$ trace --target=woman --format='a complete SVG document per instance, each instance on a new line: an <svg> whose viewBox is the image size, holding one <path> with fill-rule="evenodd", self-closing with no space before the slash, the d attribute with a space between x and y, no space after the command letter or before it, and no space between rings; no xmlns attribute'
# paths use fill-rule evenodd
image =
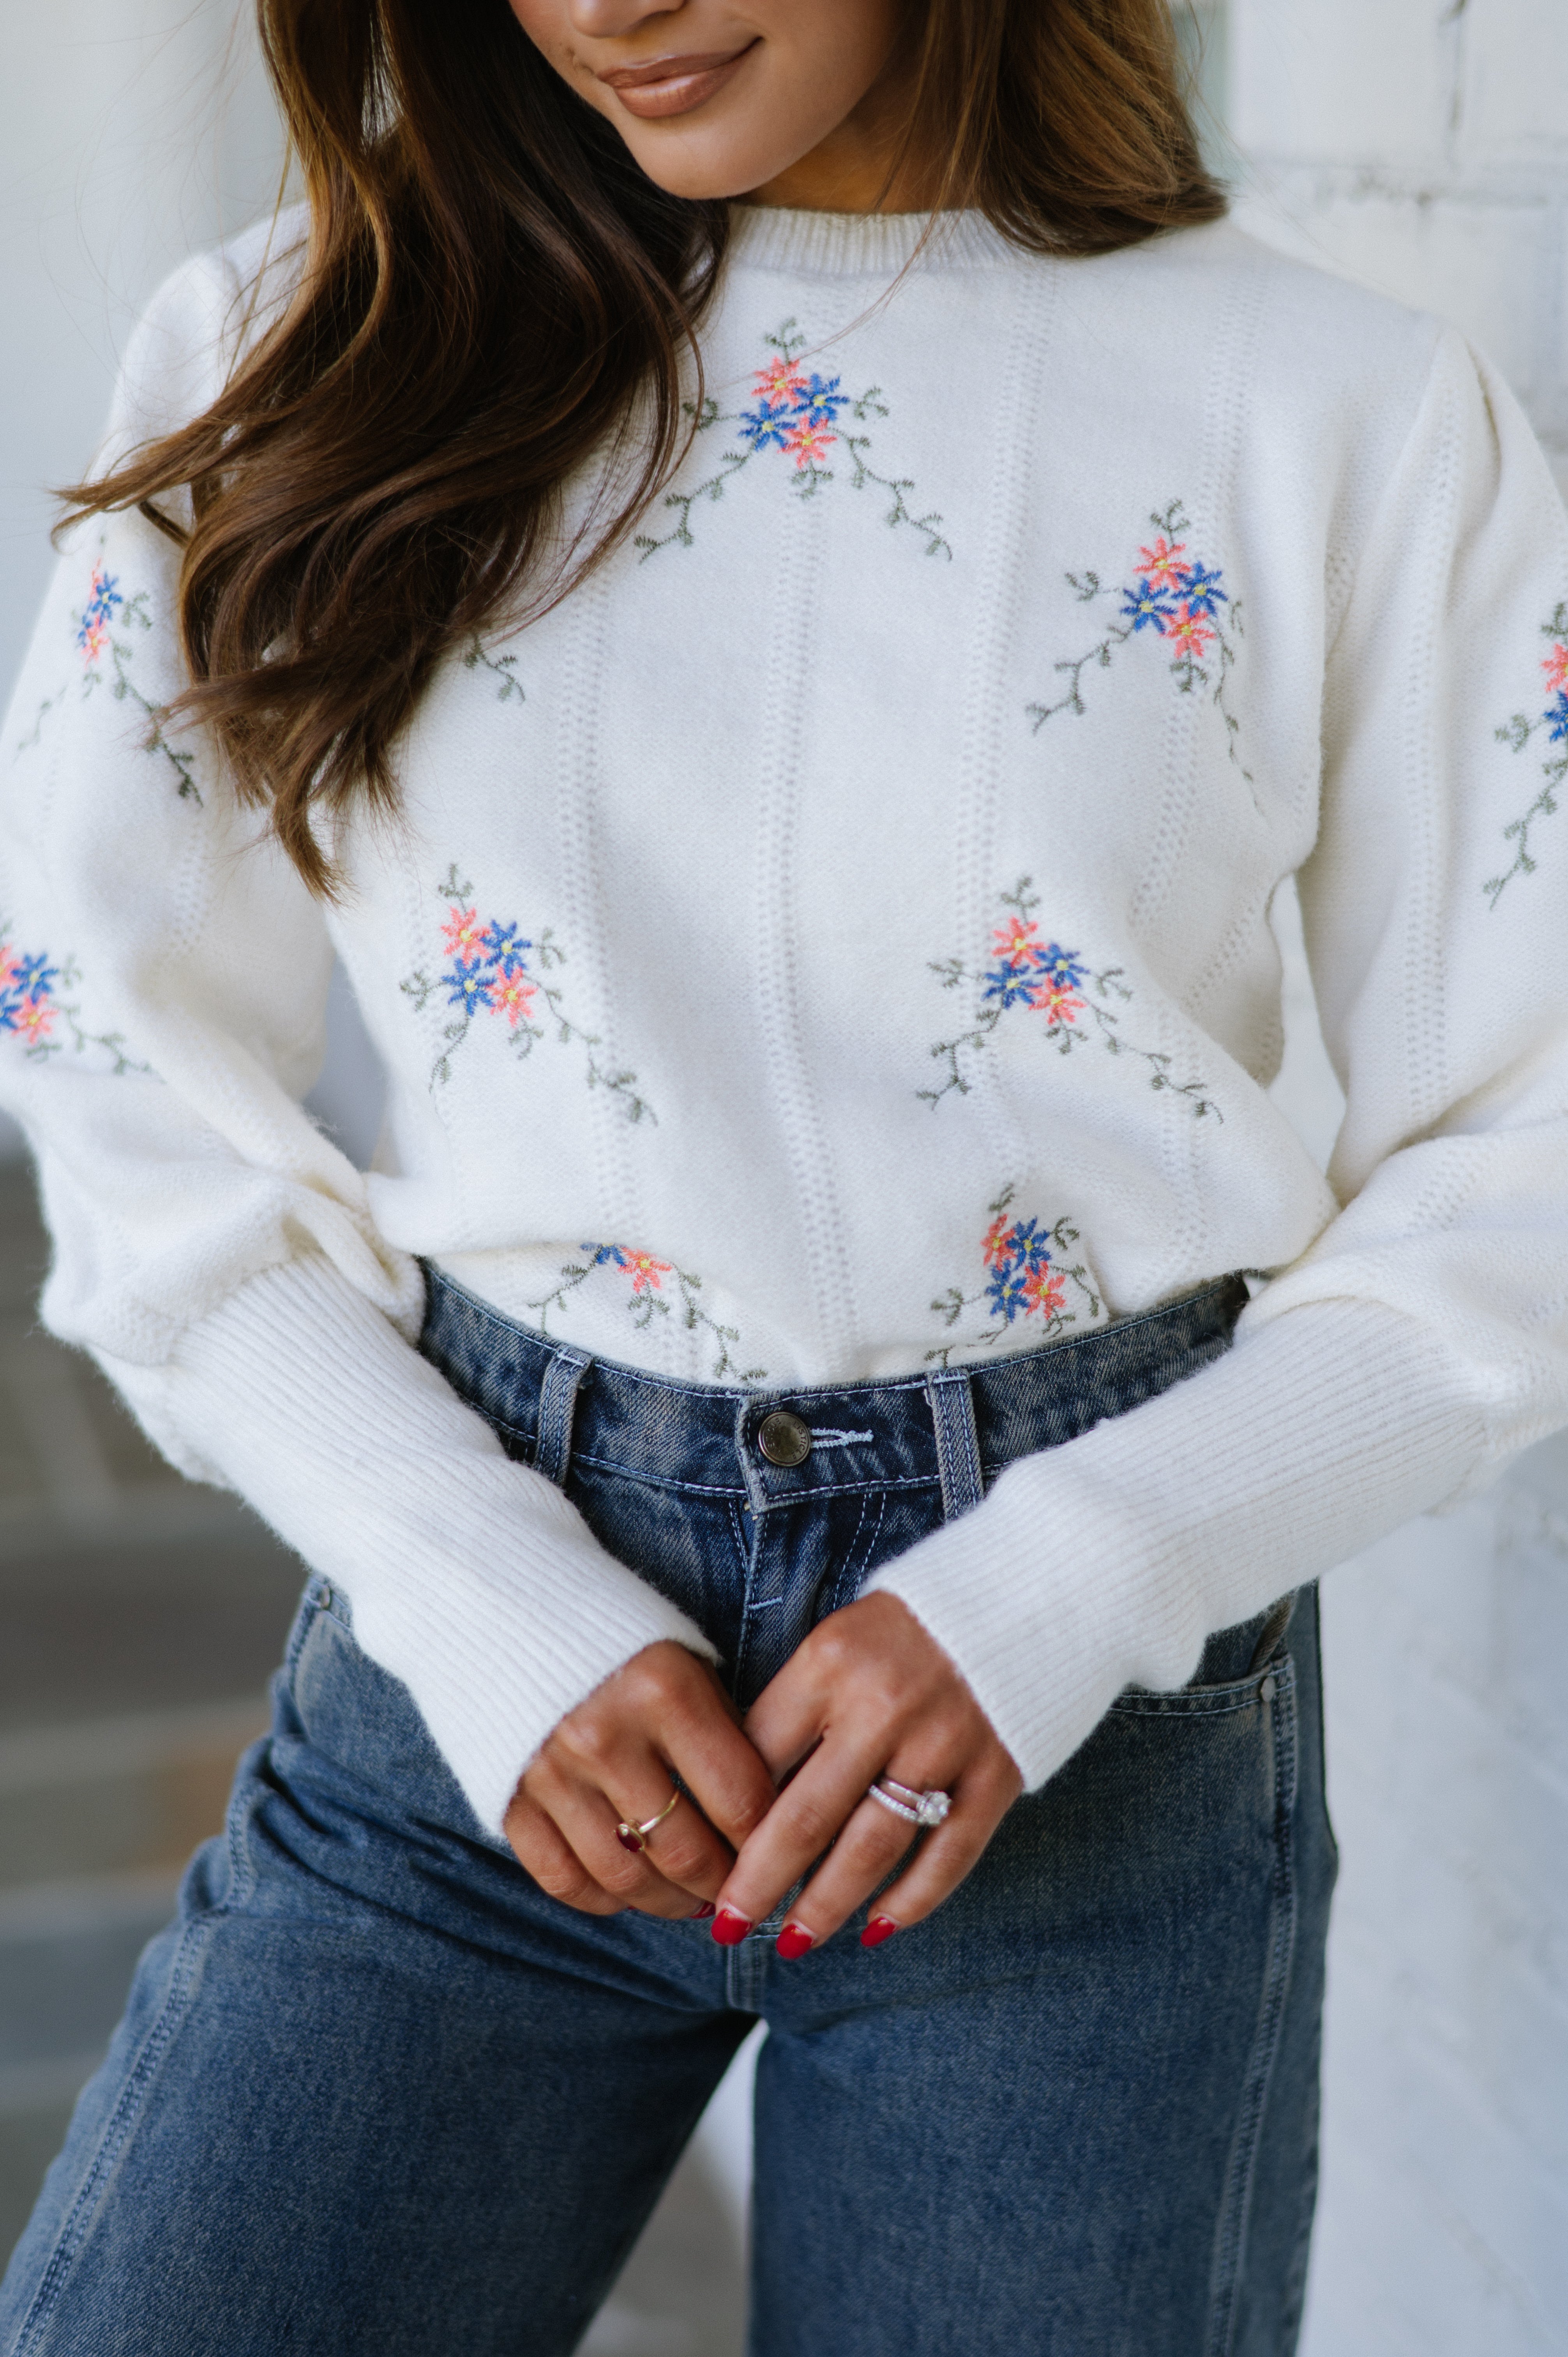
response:
<svg viewBox="0 0 1568 2357"><path fill-rule="evenodd" d="M1465 1494L1568 1413L1563 1166L1568 530L1511 399L1452 332L1257 250L1228 228L1184 117L1161 0L462 0L263 1L263 23L310 204L177 276L147 316L29 661L5 749L5 1090L34 1137L58 1250L45 1316L93 1352L175 1461L251 1499L312 1567L265 1739L241 1763L226 1837L199 1852L5 2279L0 2349L23 2352L567 2351L583 2334L736 2045L760 2013L754 2349L1273 2357L1294 2345L1313 2193L1317 2018L1333 1846L1322 1803L1314 1577L1406 1516ZM1281 979L1268 909L1294 873L1348 1115L1326 1184L1273 1105ZM305 1114L336 952L391 1075L386 1138L363 1178Z"/></svg>

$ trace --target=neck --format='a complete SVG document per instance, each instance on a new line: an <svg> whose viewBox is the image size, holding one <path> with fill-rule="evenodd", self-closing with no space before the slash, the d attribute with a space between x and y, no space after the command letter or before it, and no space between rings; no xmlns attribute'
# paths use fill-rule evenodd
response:
<svg viewBox="0 0 1568 2357"><path fill-rule="evenodd" d="M905 144L913 90L912 63L906 53L892 60L851 113L815 148L750 193L746 200L756 205L842 213L927 211L939 200L941 177L935 159L910 150Z"/></svg>

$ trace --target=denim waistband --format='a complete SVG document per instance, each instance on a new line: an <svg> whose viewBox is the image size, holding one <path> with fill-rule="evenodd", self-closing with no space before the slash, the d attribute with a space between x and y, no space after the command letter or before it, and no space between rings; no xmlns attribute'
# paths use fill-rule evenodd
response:
<svg viewBox="0 0 1568 2357"><path fill-rule="evenodd" d="M646 1482L741 1499L754 1512L856 1490L940 1488L946 1517L965 1511L1008 1462L1065 1442L1159 1394L1223 1353L1249 1295L1243 1277L1230 1274L1163 1308L1010 1357L878 1382L788 1388L731 1388L671 1380L553 1342L501 1314L428 1263L422 1352L496 1429L508 1451L562 1484L574 1459ZM771 1462L757 1438L764 1419L782 1412L800 1422L795 1446L809 1444L798 1463Z"/></svg>

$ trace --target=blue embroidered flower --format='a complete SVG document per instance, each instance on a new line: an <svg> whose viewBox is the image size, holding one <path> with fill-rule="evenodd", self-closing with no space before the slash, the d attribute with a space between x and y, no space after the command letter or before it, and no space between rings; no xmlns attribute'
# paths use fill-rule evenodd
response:
<svg viewBox="0 0 1568 2357"><path fill-rule="evenodd" d="M528 972L527 952L534 947L532 940L521 936L517 924L491 921L483 933L482 943L490 962L503 976L510 979L515 974Z"/></svg>
<svg viewBox="0 0 1568 2357"><path fill-rule="evenodd" d="M1560 691L1550 703L1544 716L1548 725L1549 742L1568 742L1568 691Z"/></svg>
<svg viewBox="0 0 1568 2357"><path fill-rule="evenodd" d="M1122 619L1130 623L1133 634L1151 626L1163 637L1166 621L1175 610L1169 595L1144 581L1124 588L1122 593L1123 600Z"/></svg>
<svg viewBox="0 0 1568 2357"><path fill-rule="evenodd" d="M1010 1265L994 1269L987 1284L986 1296L992 1308L1010 1324L1019 1316L1027 1314L1029 1305L1026 1276L1021 1268Z"/></svg>
<svg viewBox="0 0 1568 2357"><path fill-rule="evenodd" d="M1034 953L1038 973L1061 988L1076 991L1082 985L1088 971L1086 963L1080 954L1068 951L1056 942L1051 942Z"/></svg>
<svg viewBox="0 0 1568 2357"><path fill-rule="evenodd" d="M795 423L798 413L793 404L765 400L755 410L743 412L739 423L740 435L757 450L772 446L784 448L787 434Z"/></svg>
<svg viewBox="0 0 1568 2357"><path fill-rule="evenodd" d="M1195 563L1183 572L1180 584L1182 596L1190 613L1216 617L1218 604L1229 602L1228 593L1219 586L1223 576L1220 569L1205 567L1201 563Z"/></svg>
<svg viewBox="0 0 1568 2357"><path fill-rule="evenodd" d="M983 996L986 1000L997 1000L1004 1010L1021 1005L1034 1005L1038 975L1031 965L1004 962L985 971Z"/></svg>
<svg viewBox="0 0 1568 2357"><path fill-rule="evenodd" d="M444 977L447 987L449 1004L460 1007L467 1016L490 1006L492 980L485 966L476 962L454 960Z"/></svg>
<svg viewBox="0 0 1568 2357"><path fill-rule="evenodd" d="M843 380L838 377L826 381L813 372L803 394L800 396L797 415L830 425L836 423L839 411L848 404L848 396L838 390Z"/></svg>

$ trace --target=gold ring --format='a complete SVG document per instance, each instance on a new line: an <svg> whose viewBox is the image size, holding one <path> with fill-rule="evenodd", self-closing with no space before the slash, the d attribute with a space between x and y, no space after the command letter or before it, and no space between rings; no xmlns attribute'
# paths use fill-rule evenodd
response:
<svg viewBox="0 0 1568 2357"><path fill-rule="evenodd" d="M625 1820L618 1821L617 1827L617 1837L625 1848L639 1854L646 1849L648 1837L671 1813L681 1798L680 1791L676 1790L664 1808L650 1819L639 1824Z"/></svg>

